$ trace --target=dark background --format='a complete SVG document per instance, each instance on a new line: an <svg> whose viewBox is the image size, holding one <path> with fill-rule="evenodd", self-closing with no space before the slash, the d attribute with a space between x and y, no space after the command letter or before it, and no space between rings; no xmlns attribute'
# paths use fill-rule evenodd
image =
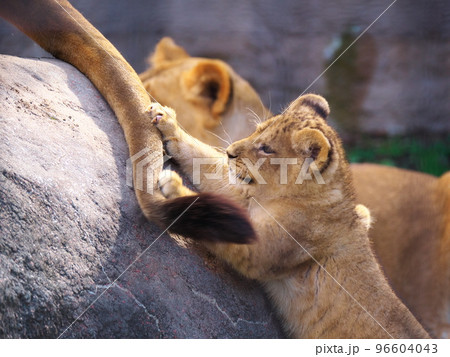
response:
<svg viewBox="0 0 450 357"><path fill-rule="evenodd" d="M299 95L391 4L392 0L363 1L359 0L269 1L234 0L230 1L175 0L159 1L134 0L120 1L96 0L72 0L72 4L78 9L115 45L139 73L146 68L146 58L161 37L170 35L192 55L221 58L226 61L255 87L266 105L274 112L278 112ZM332 113L330 119L344 139L350 161L369 161L405 167L439 175L450 168L450 2L443 0L399 0L307 90L324 95L330 102ZM36 45L4 21L0 21L0 53L31 57L48 56Z"/></svg>

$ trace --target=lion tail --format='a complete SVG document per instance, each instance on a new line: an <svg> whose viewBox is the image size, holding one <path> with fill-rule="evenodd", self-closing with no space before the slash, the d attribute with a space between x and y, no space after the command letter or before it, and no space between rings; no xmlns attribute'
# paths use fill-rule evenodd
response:
<svg viewBox="0 0 450 357"><path fill-rule="evenodd" d="M217 194L209 193L200 193L196 195L177 197L178 198L157 200L150 203L145 207L144 212L148 218L169 231L195 240L241 244L248 244L256 241L256 234L249 219L247 211L226 197Z"/></svg>

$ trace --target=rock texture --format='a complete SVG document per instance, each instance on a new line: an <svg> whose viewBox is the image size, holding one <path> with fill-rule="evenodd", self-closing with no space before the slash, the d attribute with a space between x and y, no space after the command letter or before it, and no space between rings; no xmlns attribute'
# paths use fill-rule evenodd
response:
<svg viewBox="0 0 450 357"><path fill-rule="evenodd" d="M24 59L0 55L0 337L127 338L271 338L282 337L281 330L260 288L252 282L242 279L209 257L197 247L181 240L176 241L145 220L140 212L132 189L126 186L125 170L128 151L120 127L110 109L89 81L70 65L53 59Z"/></svg>
<svg viewBox="0 0 450 357"><path fill-rule="evenodd" d="M394 0L301 1L295 0L276 1L232 0L225 1L181 0L151 1L146 0L120 1L98 0L70 0L120 51L139 72L146 68L145 58L162 36L171 36L193 55L221 58L230 63L240 75L249 80L261 95L265 104L277 113L310 85L340 53L344 51ZM435 133L450 132L450 102L447 97L450 90L450 64L450 2L445 0L427 1L396 1L373 25L309 90L326 95L332 106L332 117L342 130L381 134ZM33 56L43 52L36 45L5 23L0 21L0 53Z"/></svg>

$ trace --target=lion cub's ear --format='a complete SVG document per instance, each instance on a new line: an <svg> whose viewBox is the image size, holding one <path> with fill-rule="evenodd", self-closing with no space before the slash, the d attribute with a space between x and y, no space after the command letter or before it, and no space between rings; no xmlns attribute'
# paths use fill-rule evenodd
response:
<svg viewBox="0 0 450 357"><path fill-rule="evenodd" d="M288 111L297 111L302 109L307 108L316 112L320 116L324 119L326 119L330 113L330 109L327 101L321 96L313 94L307 94L302 96L301 96L292 102L288 107Z"/></svg>
<svg viewBox="0 0 450 357"><path fill-rule="evenodd" d="M209 110L211 114L211 118L205 122L205 127L212 128L218 125L220 121L220 115L226 110L231 94L231 80L229 72L227 68L221 61L215 60L210 60L206 59L199 62L191 69L183 73L181 80L181 85L187 99Z"/></svg>
<svg viewBox="0 0 450 357"><path fill-rule="evenodd" d="M149 58L149 62L154 68L163 63L190 57L188 53L181 47L176 44L172 38L168 37L163 37L160 41L156 46L153 54Z"/></svg>
<svg viewBox="0 0 450 357"><path fill-rule="evenodd" d="M329 141L321 131L316 129L305 128L300 130L293 133L291 138L292 142L292 146L295 151L300 155L306 158L312 158L320 170L327 161L329 152L331 147Z"/></svg>

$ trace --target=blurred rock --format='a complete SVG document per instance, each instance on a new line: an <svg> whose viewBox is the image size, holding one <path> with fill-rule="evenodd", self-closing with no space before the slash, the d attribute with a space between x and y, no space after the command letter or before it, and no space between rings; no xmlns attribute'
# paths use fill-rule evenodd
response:
<svg viewBox="0 0 450 357"><path fill-rule="evenodd" d="M198 248L180 240L179 244L143 218L132 190L126 186L125 170L128 151L121 129L110 109L90 82L70 65L56 60L33 60L0 55L0 338L59 337L92 338L282 338L281 331L260 288L255 284L239 277L210 258Z"/></svg>

